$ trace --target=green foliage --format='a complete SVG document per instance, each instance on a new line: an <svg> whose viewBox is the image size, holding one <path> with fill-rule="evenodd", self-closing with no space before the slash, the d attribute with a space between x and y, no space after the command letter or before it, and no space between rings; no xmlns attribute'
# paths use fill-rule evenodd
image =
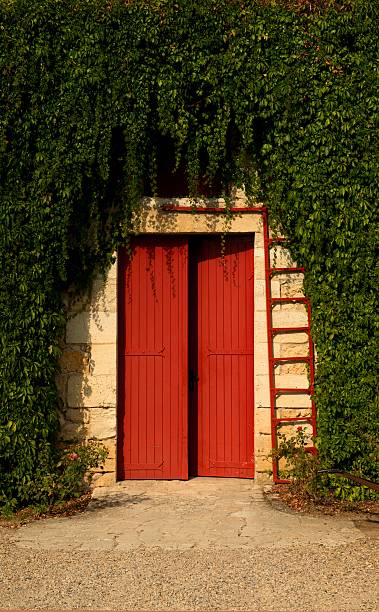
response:
<svg viewBox="0 0 379 612"><path fill-rule="evenodd" d="M52 460L49 465L42 463L38 466L35 476L28 486L24 493L26 502L41 513L45 512L50 508L79 497L88 491L92 478L91 469L100 467L109 453L101 443L90 442L88 444L55 449ZM18 507L20 501L16 499L3 498L2 514L6 516Z"/></svg>
<svg viewBox="0 0 379 612"><path fill-rule="evenodd" d="M318 357L316 396L318 411L319 450L328 465L356 471L378 480L378 465L375 441L378 437L378 401L376 380L378 359L377 311L378 269L376 256L377 240L378 105L376 64L378 55L377 28L377 3L366 4L355 2L353 11L345 13L329 12L326 20L314 20L304 36L292 47L293 55L285 60L291 79L291 92L280 75L276 82L282 94L281 101L266 147L265 175L266 198L270 205L270 210L285 232L294 239L292 249L294 257L307 268L306 289L312 304L313 331Z"/></svg>
<svg viewBox="0 0 379 612"><path fill-rule="evenodd" d="M312 451L312 445L315 450L317 443L317 439L311 438L303 427L299 425L294 435L288 436L282 432L278 432L278 445L271 453L271 457L278 463L280 477L289 481L289 489L300 498L316 501L329 501L335 498L345 501L354 502L378 499L378 494L368 487L355 484L351 480L330 474L322 474L318 473L322 468L322 460L319 454Z"/></svg>
<svg viewBox="0 0 379 612"><path fill-rule="evenodd" d="M53 464L53 469L48 473L44 468L38 475L39 477L34 479L30 486L28 493L29 502L39 506L49 507L80 496L87 491L92 479L92 474L89 470L93 468L98 468L106 459L108 452L102 444L98 443L92 442L84 445L67 447L61 450L57 450Z"/></svg>
<svg viewBox="0 0 379 612"><path fill-rule="evenodd" d="M177 164L186 168L190 193L215 178L224 185L245 185L248 193L258 194L268 205L273 222L292 238L292 255L309 270L305 286L313 306L313 331L318 357L316 396L319 414L320 454L325 464L356 470L370 478L379 477L373 456L378 424L375 384L377 349L375 341L377 271L375 267L378 109L376 68L378 0L338 2L211 0L0 0L0 251L2 275L0 294L0 498L26 503L37 474L49 473L54 459L58 398L54 383L65 316L61 300L62 290L89 283L94 271L106 269L118 244L130 233L132 216L143 193L155 192L159 139L166 136L175 146Z"/></svg>
<svg viewBox="0 0 379 612"><path fill-rule="evenodd" d="M303 496L315 497L319 497L323 488L321 485L321 479L316 472L321 468L319 456L307 450L311 441L306 431L302 426L298 426L295 434L289 437L279 431L277 448L273 450L271 454L274 460L278 462L279 472L279 477L290 481L292 489ZM283 467L282 463L284 459L285 463Z"/></svg>

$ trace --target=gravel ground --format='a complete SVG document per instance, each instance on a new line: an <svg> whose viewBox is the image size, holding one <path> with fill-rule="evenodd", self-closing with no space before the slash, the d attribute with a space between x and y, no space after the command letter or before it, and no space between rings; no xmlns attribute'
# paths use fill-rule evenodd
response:
<svg viewBox="0 0 379 612"><path fill-rule="evenodd" d="M333 546L314 545L306 550L304 546L262 547L245 551L235 549L168 551L156 549L138 549L126 552L88 551L41 551L16 548L7 538L2 529L3 540L0 544L0 609L38 609L61 610L67 609L118 610L235 610L281 611L288 610L339 611L378 610L378 557L374 539L366 538L353 544Z"/></svg>

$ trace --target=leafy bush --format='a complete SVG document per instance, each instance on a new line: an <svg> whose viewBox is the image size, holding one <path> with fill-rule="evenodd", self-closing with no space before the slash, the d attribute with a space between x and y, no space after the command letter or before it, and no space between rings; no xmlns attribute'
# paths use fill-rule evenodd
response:
<svg viewBox="0 0 379 612"><path fill-rule="evenodd" d="M321 467L319 456L313 452L314 447L309 446L311 439L302 426L297 426L295 435L287 436L283 432L278 431L278 447L272 451L272 458L278 462L280 478L289 479L293 488L307 495L316 495L318 491L318 484L317 472ZM284 467L280 463L281 460L285 462Z"/></svg>
<svg viewBox="0 0 379 612"><path fill-rule="evenodd" d="M25 489L25 502L44 511L52 506L81 496L89 489L92 479L91 469L99 467L106 459L108 452L102 444L92 442L82 445L55 449L53 461L47 463L41 462L33 478ZM18 499L3 498L3 512L7 513L16 509L20 503Z"/></svg>
<svg viewBox="0 0 379 612"><path fill-rule="evenodd" d="M87 285L96 270L105 270L117 246L126 240L142 194L155 191L160 138L164 137L175 147L177 164L185 167L190 191L217 178L226 189L231 182L268 204L271 222L291 238L292 254L299 265L307 267L306 289L312 304L314 337L318 358L316 389L320 457L330 466L358 470L367 477L378 478L378 465L372 459L379 426L376 382L378 358L377 325L377 239L378 105L376 67L378 47L379 0L308 1L177 0L0 0L0 261L2 273L0 297L0 499L27 503L37 475L52 473L59 401L55 383L60 342L66 320L61 298L63 289Z"/></svg>
<svg viewBox="0 0 379 612"><path fill-rule="evenodd" d="M335 476L331 474L322 474L318 472L324 468L319 455L315 452L317 444L317 438L312 438L302 426L298 426L294 435L288 436L283 433L278 432L278 447L273 450L271 455L276 462L284 461L284 467L279 463L279 473L281 478L289 480L290 488L296 495L318 501L332 497L346 501L353 502L379 498L378 494L366 487L357 485L348 479ZM361 472L356 474L358 476L362 476Z"/></svg>

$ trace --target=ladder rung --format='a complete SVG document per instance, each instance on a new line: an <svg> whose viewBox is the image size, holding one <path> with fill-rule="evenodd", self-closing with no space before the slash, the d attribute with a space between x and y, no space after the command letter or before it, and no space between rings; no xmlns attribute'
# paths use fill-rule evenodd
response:
<svg viewBox="0 0 379 612"><path fill-rule="evenodd" d="M276 274L287 273L292 273L294 272L299 273L303 273L305 272L305 268L301 267L297 267L289 268L284 267L282 268L270 268L269 271L270 275Z"/></svg>
<svg viewBox="0 0 379 612"><path fill-rule="evenodd" d="M304 446L304 451L309 453L312 454L317 455L317 450L315 446L306 446L305 448Z"/></svg>
<svg viewBox="0 0 379 612"><path fill-rule="evenodd" d="M309 356L290 356L292 357L287 357L273 358L270 360L274 363L295 362L309 362L310 358Z"/></svg>
<svg viewBox="0 0 379 612"><path fill-rule="evenodd" d="M306 297L286 297L284 298L270 298L272 304L289 303L301 303L308 304L310 300Z"/></svg>
<svg viewBox="0 0 379 612"><path fill-rule="evenodd" d="M311 389L309 388L274 388L273 391L277 394L275 395L288 393L289 394L311 394Z"/></svg>
<svg viewBox="0 0 379 612"><path fill-rule="evenodd" d="M274 244L281 243L289 243L290 241L291 240L285 237L276 237L274 238L269 238L268 242L270 246Z"/></svg>
<svg viewBox="0 0 379 612"><path fill-rule="evenodd" d="M273 418L273 422L277 424L277 423L288 422L303 422L307 421L312 422L312 417L283 417Z"/></svg>
<svg viewBox="0 0 379 612"><path fill-rule="evenodd" d="M310 330L309 327L277 327L271 329L272 334L289 333L305 333L310 334Z"/></svg>

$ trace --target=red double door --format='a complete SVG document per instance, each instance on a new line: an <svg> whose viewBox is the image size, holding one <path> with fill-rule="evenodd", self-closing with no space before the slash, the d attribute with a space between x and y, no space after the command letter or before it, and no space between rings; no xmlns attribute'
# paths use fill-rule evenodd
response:
<svg viewBox="0 0 379 612"><path fill-rule="evenodd" d="M119 289L118 474L119 479L187 479L190 475L252 478L254 474L253 451L253 350L253 236L228 235L223 250L220 236L203 236L196 238L165 236L138 237L131 245L131 252L121 251L119 261Z"/></svg>

